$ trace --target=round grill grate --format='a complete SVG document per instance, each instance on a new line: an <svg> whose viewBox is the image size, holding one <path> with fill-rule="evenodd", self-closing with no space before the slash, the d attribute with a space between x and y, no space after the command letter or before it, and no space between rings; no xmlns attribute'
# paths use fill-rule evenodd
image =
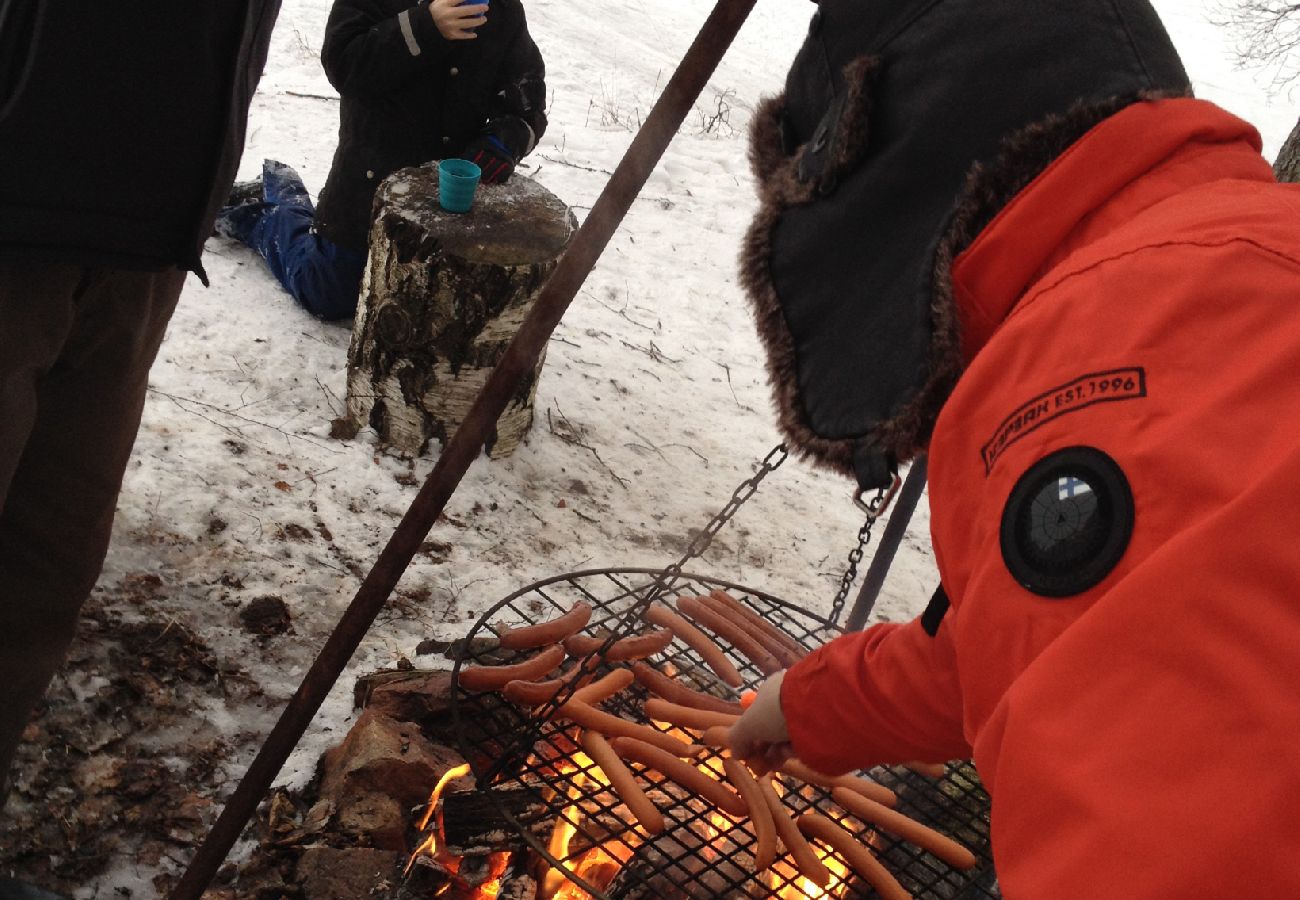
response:
<svg viewBox="0 0 1300 900"><path fill-rule="evenodd" d="M575 884L599 900L632 898L803 897L806 886L787 855L765 874L755 875L752 854L754 838L748 829L651 770L631 765L669 824L664 834L647 839L616 795L597 780L594 766L581 767L575 755L574 728L521 710L496 692L472 693L459 688L459 677L452 701L453 720L462 753L479 779L479 785L532 849ZM793 816L811 808L836 820L875 850L886 866L915 897L930 900L980 900L999 897L988 843L988 799L969 763L953 763L942 778L929 778L903 768L878 768L864 774L897 792L899 811L954 838L975 853L980 862L972 871L960 872L919 848L857 821L833 802L827 791L784 776L784 801ZM591 570L552 577L520 589L485 612L464 641L454 667L514 663L537 651L501 652L495 639L502 627L534 624L557 617L582 599L593 607L587 634L621 636L629 632L629 612L663 590L660 570L625 568ZM681 574L667 587L666 596L698 595L722 588L806 647L815 648L841 632L832 623L770 595L715 578ZM666 651L646 660L691 687L735 700L691 648L675 640ZM647 692L636 683L603 703L605 711L668 731L647 719L642 708ZM766 676L724 640L717 638L750 687ZM877 894L848 873L841 896L867 898ZM721 760L712 749L697 761L721 778ZM565 823L572 836L566 843L555 838L554 823ZM828 863L834 869L844 861L834 853ZM596 859L588 852L599 845L605 854ZM519 803L521 790L529 802Z"/></svg>

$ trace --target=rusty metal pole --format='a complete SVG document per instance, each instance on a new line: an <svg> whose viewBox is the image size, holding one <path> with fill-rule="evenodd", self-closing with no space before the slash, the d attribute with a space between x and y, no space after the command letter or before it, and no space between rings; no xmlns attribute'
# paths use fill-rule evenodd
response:
<svg viewBox="0 0 1300 900"><path fill-rule="evenodd" d="M756 0L719 0L715 6L513 339L461 424L444 447L438 461L280 717L168 900L198 900L208 885L347 664L474 459L478 456L502 411L536 361L562 317L755 4Z"/></svg>

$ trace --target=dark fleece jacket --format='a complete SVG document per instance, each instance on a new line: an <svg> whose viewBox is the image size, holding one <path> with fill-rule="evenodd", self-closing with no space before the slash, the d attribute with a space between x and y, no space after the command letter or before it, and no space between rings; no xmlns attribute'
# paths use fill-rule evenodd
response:
<svg viewBox="0 0 1300 900"><path fill-rule="evenodd" d="M316 216L317 231L337 244L362 251L367 247L372 199L379 182L398 169L456 155L475 137L488 131L504 141L517 159L530 151L545 131L545 67L540 53L529 33L521 0L491 0L487 20L472 40L451 41L441 37L424 0L336 0L330 14L321 57L328 79L341 95L339 142L327 182L320 195Z"/></svg>
<svg viewBox="0 0 1300 900"><path fill-rule="evenodd" d="M199 258L217 211L226 199L242 153L248 107L262 71L280 0L211 0L203 4L133 2L93 4L63 0L0 0L0 255L13 258L44 258L154 270L174 265L200 272Z"/></svg>

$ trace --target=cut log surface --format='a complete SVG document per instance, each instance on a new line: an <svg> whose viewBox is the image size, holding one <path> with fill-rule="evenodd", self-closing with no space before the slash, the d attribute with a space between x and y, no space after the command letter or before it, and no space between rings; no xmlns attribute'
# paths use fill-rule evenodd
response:
<svg viewBox="0 0 1300 900"><path fill-rule="evenodd" d="M382 443L411 454L423 454L432 439L444 443L455 431L540 292L577 227L573 211L546 189L518 173L503 185L480 185L468 214L447 213L437 205L437 165L431 164L397 171L382 183L376 194L368 260L348 355L347 420L353 431L371 425ZM511 454L531 426L536 383L544 359L539 359L533 373L500 416L487 450L494 458Z"/></svg>

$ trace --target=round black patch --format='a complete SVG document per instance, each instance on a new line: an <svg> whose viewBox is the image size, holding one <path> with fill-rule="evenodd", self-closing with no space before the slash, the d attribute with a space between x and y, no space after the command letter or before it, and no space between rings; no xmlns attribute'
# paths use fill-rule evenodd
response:
<svg viewBox="0 0 1300 900"><path fill-rule="evenodd" d="M1012 576L1029 591L1046 597L1065 597L1080 593L1099 583L1120 561L1129 543L1134 523L1134 505L1131 490L1122 470L1111 457L1096 449L1082 446L1059 450L1036 462L1017 482L1007 502L1001 521L1001 547L1004 560Z"/></svg>

